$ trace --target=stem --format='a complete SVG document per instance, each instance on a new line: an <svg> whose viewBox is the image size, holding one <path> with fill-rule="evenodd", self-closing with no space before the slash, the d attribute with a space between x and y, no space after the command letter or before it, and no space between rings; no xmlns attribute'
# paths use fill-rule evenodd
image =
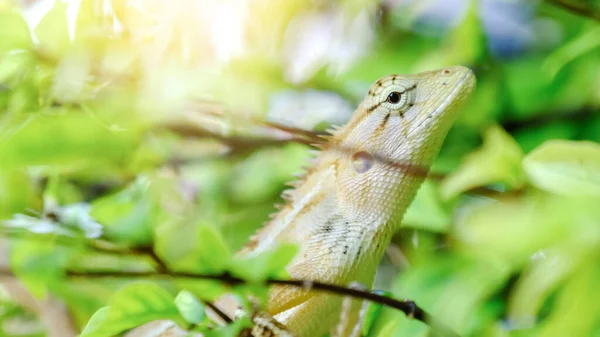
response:
<svg viewBox="0 0 600 337"><path fill-rule="evenodd" d="M267 285L290 286L302 288L309 290L316 290L344 296L349 296L357 299L361 299L384 305L401 311L405 313L407 317L416 319L430 325L439 335L444 336L458 337L459 335L450 328L426 312L421 308L412 300L406 300L402 301L380 295L370 292L327 283L292 279L288 280L276 279L266 279L263 284ZM73 278L161 278L165 277L170 278L185 278L211 280L218 281L232 286L244 284L248 284L246 280L224 273L215 275L211 274L201 274L182 272L163 270L143 272L111 271L95 271L91 272L71 271L66 272L67 276Z"/></svg>

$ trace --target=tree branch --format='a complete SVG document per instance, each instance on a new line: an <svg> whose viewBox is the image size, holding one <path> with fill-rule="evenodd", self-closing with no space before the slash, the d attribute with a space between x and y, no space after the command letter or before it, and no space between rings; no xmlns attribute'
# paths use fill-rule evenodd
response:
<svg viewBox="0 0 600 337"><path fill-rule="evenodd" d="M391 308L399 310L405 313L407 317L416 319L431 326L434 331L441 336L458 337L459 335L450 328L423 310L413 300L406 300L402 301L380 295L370 292L327 283L316 282L305 280L298 280L266 279L263 284L268 285L289 286L301 288L308 290L317 290L343 296L348 296L353 298L366 300L387 306ZM109 278L117 278L121 279L136 278L180 278L210 280L218 281L231 286L246 284L249 282L241 278L233 276L227 273L217 274L202 274L164 270L150 271L82 271L68 270L65 275L69 278L84 278L88 279ZM0 275L9 276L14 276L10 270L0 270Z"/></svg>
<svg viewBox="0 0 600 337"><path fill-rule="evenodd" d="M276 279L266 279L264 282L265 285L289 286L302 288L306 290L316 290L344 296L349 296L357 299L361 299L384 305L401 311L405 313L407 317L416 319L429 325L437 331L443 336L448 336L457 337L458 334L416 305L415 301L409 300L401 301L366 291L341 286L333 284L293 279L288 280ZM67 276L71 278L183 278L212 280L224 283L233 286L238 285L247 284L246 280L224 273L215 275L209 274L201 274L172 271L130 272L124 271L107 271L103 272L91 271L71 271L66 272Z"/></svg>

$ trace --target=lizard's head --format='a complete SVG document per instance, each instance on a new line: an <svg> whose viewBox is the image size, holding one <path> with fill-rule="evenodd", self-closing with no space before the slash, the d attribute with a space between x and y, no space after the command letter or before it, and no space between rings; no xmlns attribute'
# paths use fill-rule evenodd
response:
<svg viewBox="0 0 600 337"><path fill-rule="evenodd" d="M455 118L457 108L471 93L475 84L475 77L470 69L460 66L446 68L412 75L389 75L378 80L370 89L367 96L349 123L339 133L337 139L344 148L359 149L372 155L394 161L403 161L411 164L428 165L426 156L429 161L433 159Z"/></svg>
<svg viewBox="0 0 600 337"><path fill-rule="evenodd" d="M388 204L378 199L401 196L410 199L413 192L397 193L398 189L403 189L407 186L419 186L416 182L409 184L409 181L423 179L457 114L456 109L471 93L475 84L475 78L471 70L460 65L448 68L411 75L392 75L381 78L371 87L366 98L357 110L348 124L336 132L333 146L343 149L338 155L338 175L340 179L341 194L349 202L366 207L376 208ZM382 213L387 213L386 209L380 209ZM412 171L413 176L409 175L406 171ZM380 193L383 189L389 192Z"/></svg>
<svg viewBox="0 0 600 337"><path fill-rule="evenodd" d="M420 138L419 133L426 133L442 124L452 124L455 109L471 92L475 83L474 75L470 69L460 66L448 68L411 75L389 75L378 80L370 89L363 106L365 113L364 120L370 123L380 121L379 127L392 133L399 134L405 139L411 139ZM390 123L389 127L385 126Z"/></svg>

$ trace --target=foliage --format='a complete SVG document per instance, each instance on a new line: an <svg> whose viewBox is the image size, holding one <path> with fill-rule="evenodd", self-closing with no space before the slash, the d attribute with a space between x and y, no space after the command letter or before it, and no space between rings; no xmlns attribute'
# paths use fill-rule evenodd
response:
<svg viewBox="0 0 600 337"><path fill-rule="evenodd" d="M284 245L248 260L234 254L273 211L283 188L310 158L305 133L269 126L277 124L318 131L346 120L373 80L385 74L413 72L463 63L475 69L479 86L445 142L432 174L408 211L378 275L375 287L389 290L394 298L409 298L464 336L600 336L600 262L600 75L599 23L583 15L600 8L596 0L582 7L575 1L528 2L461 1L445 2L340 1L333 8L316 1L228 1L213 5L190 2L149 1L137 7L129 0L82 1L77 8L60 1L41 1L49 7L37 23L26 17L29 10L6 0L0 0L0 211L1 226L0 263L4 274L16 275L36 301L63 300L80 336L111 336L156 319L171 319L182 329L214 336L234 336L249 324L246 318L215 331L205 313L205 303L226 292L265 299L264 279L286 277L285 266L294 256L298 247ZM50 329L44 311L35 312L0 286L0 336L44 336ZM365 336L425 336L429 327L373 302L368 312ZM163 272L167 269L179 272L239 276L248 282L231 286L214 279L139 277L94 278L92 272ZM24 321L30 329L14 328Z"/></svg>

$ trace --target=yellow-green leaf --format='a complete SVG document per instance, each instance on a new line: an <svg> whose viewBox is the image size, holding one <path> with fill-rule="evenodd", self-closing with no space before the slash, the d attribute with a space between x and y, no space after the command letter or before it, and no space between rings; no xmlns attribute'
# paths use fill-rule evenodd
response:
<svg viewBox="0 0 600 337"><path fill-rule="evenodd" d="M233 323L204 332L202 334L206 337L234 337L239 336L242 329L252 327L252 324L248 317L241 317L240 319L236 319Z"/></svg>
<svg viewBox="0 0 600 337"><path fill-rule="evenodd" d="M207 263L215 272L224 270L223 269L228 265L232 255L220 233L213 227L205 225L199 228L198 234L200 247L198 247L199 253L205 263Z"/></svg>
<svg viewBox="0 0 600 337"><path fill-rule="evenodd" d="M141 325L154 320L164 319L173 320L179 323L185 323L185 321L179 312L172 295L162 288L155 284L144 282L129 284L112 296L109 306L98 310L92 317L79 337L111 337L121 332Z"/></svg>
<svg viewBox="0 0 600 337"><path fill-rule="evenodd" d="M19 52L17 53L11 53L4 56L0 59L0 83L10 81L13 77L17 76L25 71L27 67L31 64L33 59L30 52Z"/></svg>
<svg viewBox="0 0 600 337"><path fill-rule="evenodd" d="M20 169L29 165L52 165L55 169L75 170L85 168L91 170L96 170L112 168L124 162L135 145L137 134L129 130L122 132L117 132L106 128L91 117L81 114L77 114L74 110L73 114L47 117L39 117L30 120L22 125L10 125L7 129L15 134L0 146L1 169Z"/></svg>
<svg viewBox="0 0 600 337"><path fill-rule="evenodd" d="M56 57L62 56L70 44L70 40L66 15L67 5L61 1L55 1L54 6L42 19L34 30L35 33L44 52L47 52Z"/></svg>
<svg viewBox="0 0 600 337"><path fill-rule="evenodd" d="M186 290L182 290L175 298L175 303L179 310L181 314L189 323L196 324L200 323L205 317L205 311L204 304L197 299L192 293Z"/></svg>
<svg viewBox="0 0 600 337"><path fill-rule="evenodd" d="M524 182L524 176L521 164L523 153L516 141L499 126L495 125L486 130L483 136L483 146L479 149L469 154L457 171L451 174L442 182L441 189L441 195L445 198L450 198L470 189L494 183L503 183L513 188L521 186Z"/></svg>
<svg viewBox="0 0 600 337"><path fill-rule="evenodd" d="M468 8L464 17L460 23L454 28L450 37L450 48L445 54L448 64L473 64L479 62L485 54L486 50L485 37L479 15L479 5L478 1L469 1Z"/></svg>
<svg viewBox="0 0 600 337"><path fill-rule="evenodd" d="M402 221L402 226L436 232L445 232L450 224L450 216L441 203L438 189L436 185L429 181L425 181L419 190L413 202L408 209Z"/></svg>
<svg viewBox="0 0 600 337"><path fill-rule="evenodd" d="M584 141L551 140L546 142L527 155L523 162L524 169L531 183L542 190L561 195L600 195L600 144Z"/></svg>
<svg viewBox="0 0 600 337"><path fill-rule="evenodd" d="M291 261L297 253L298 249L297 245L291 244L281 244L263 253L247 258L235 260L231 270L232 274L251 281L260 281L270 277L279 277L288 276L284 269Z"/></svg>
<svg viewBox="0 0 600 337"><path fill-rule="evenodd" d="M232 255L223 238L220 232L212 226L190 222L187 220L176 222L171 222L157 227L155 248L158 254L174 269L193 273L209 273L218 274L224 272L229 265Z"/></svg>
<svg viewBox="0 0 600 337"><path fill-rule="evenodd" d="M13 271L31 294L39 298L45 298L48 289L60 282L62 282L63 270L72 252L62 247L58 247L52 239L51 235L39 237L43 240L31 240L25 239L12 241L10 255L10 263Z"/></svg>
<svg viewBox="0 0 600 337"><path fill-rule="evenodd" d="M600 27L596 26L592 26L592 28L584 31L577 37L566 43L548 56L542 65L542 69L548 73L549 73L550 77L554 78L560 70L564 68L567 64L575 59L600 47L600 40L598 37L600 33Z"/></svg>
<svg viewBox="0 0 600 337"><path fill-rule="evenodd" d="M0 54L4 54L5 52L17 49L29 49L32 43L29 29L26 22L21 14L12 10L0 9Z"/></svg>

